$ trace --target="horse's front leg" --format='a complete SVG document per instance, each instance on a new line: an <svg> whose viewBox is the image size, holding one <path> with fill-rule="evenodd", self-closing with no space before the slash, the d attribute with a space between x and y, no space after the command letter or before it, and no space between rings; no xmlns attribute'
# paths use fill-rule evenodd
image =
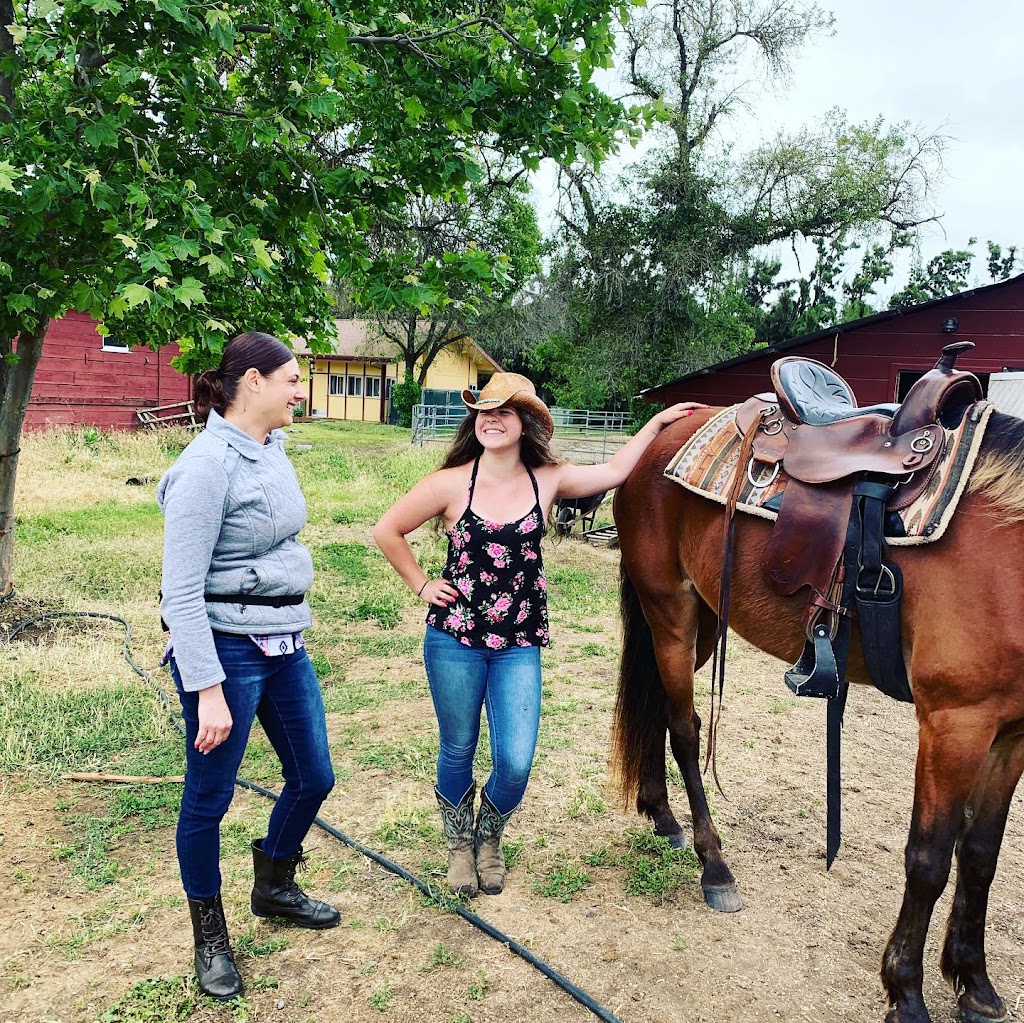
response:
<svg viewBox="0 0 1024 1023"><path fill-rule="evenodd" d="M996 742L988 756L965 810L957 847L957 884L941 959L942 973L956 991L963 1018L971 1023L997 1023L1007 1018L1006 1006L993 987L987 974L984 937L989 892L995 871L1010 804L1024 768L1024 738Z"/></svg>
<svg viewBox="0 0 1024 1023"><path fill-rule="evenodd" d="M711 819L699 763L699 742L701 722L694 705L694 669L707 660L713 648L713 627L707 617L715 618L688 583L679 600L657 602L656 606L645 609L652 632L659 671L668 701L668 726L671 748L680 769L687 793L693 825L694 848L703 866L701 884L705 900L711 908L721 912L734 912L743 908L734 877L722 854L720 837Z"/></svg>
<svg viewBox="0 0 1024 1023"><path fill-rule="evenodd" d="M923 948L934 905L947 883L954 845L960 829L963 813L993 739L990 717L945 711L922 716L920 723L913 815L905 854L906 886L898 921L883 954L881 978L890 1004L885 1023L931 1023L923 999Z"/></svg>

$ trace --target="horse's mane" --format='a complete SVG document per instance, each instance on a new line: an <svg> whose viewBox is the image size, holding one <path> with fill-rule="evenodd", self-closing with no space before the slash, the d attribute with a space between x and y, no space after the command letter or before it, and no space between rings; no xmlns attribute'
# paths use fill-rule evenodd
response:
<svg viewBox="0 0 1024 1023"><path fill-rule="evenodd" d="M994 412L989 421L974 470L968 483L968 492L982 492L1007 515L1009 521L1024 521L1024 420L1010 415Z"/></svg>

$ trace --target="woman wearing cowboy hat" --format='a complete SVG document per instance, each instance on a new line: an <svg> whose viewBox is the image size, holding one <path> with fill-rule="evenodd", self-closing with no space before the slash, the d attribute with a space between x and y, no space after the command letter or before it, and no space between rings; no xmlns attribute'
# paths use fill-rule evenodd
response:
<svg viewBox="0 0 1024 1023"><path fill-rule="evenodd" d="M494 895L502 890L506 868L500 845L506 822L523 797L533 761L539 726L541 691L540 648L549 643L545 577L540 543L550 508L556 499L584 497L619 487L661 428L703 406L685 402L660 412L605 464L583 466L560 461L551 451L552 417L530 381L517 373L495 373L478 396L464 390L463 399L469 410L440 469L420 481L378 521L373 536L381 550L411 590L429 605L423 656L441 736L436 791L449 852L448 881L457 894L476 895L478 889ZM431 580L417 562L405 536L436 516L442 521L449 541L446 565L440 578ZM481 792L480 812L474 817L476 786L471 773L484 704L487 709L493 769Z"/></svg>

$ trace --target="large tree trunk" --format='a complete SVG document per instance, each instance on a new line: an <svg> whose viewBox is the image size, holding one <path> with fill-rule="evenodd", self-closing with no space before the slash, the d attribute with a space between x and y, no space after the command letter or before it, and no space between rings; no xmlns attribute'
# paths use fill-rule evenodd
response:
<svg viewBox="0 0 1024 1023"><path fill-rule="evenodd" d="M19 334L16 363L6 365L0 372L0 595L9 594L13 587L14 513L14 499L21 435L35 372L41 356L48 321L43 320L33 332Z"/></svg>

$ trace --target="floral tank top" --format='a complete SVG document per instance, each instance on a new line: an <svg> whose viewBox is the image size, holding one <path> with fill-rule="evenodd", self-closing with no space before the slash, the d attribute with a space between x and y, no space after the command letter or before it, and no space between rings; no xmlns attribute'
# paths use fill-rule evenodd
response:
<svg viewBox="0 0 1024 1023"><path fill-rule="evenodd" d="M458 638L464 645L499 650L515 646L548 646L549 636L545 578L540 545L544 530L538 487L534 474L526 467L537 499L534 508L525 516L513 522L499 523L482 518L472 511L472 502L479 465L479 457L473 465L466 510L448 534L449 546L443 577L459 591L460 598L446 608L431 606L427 619L428 625Z"/></svg>

